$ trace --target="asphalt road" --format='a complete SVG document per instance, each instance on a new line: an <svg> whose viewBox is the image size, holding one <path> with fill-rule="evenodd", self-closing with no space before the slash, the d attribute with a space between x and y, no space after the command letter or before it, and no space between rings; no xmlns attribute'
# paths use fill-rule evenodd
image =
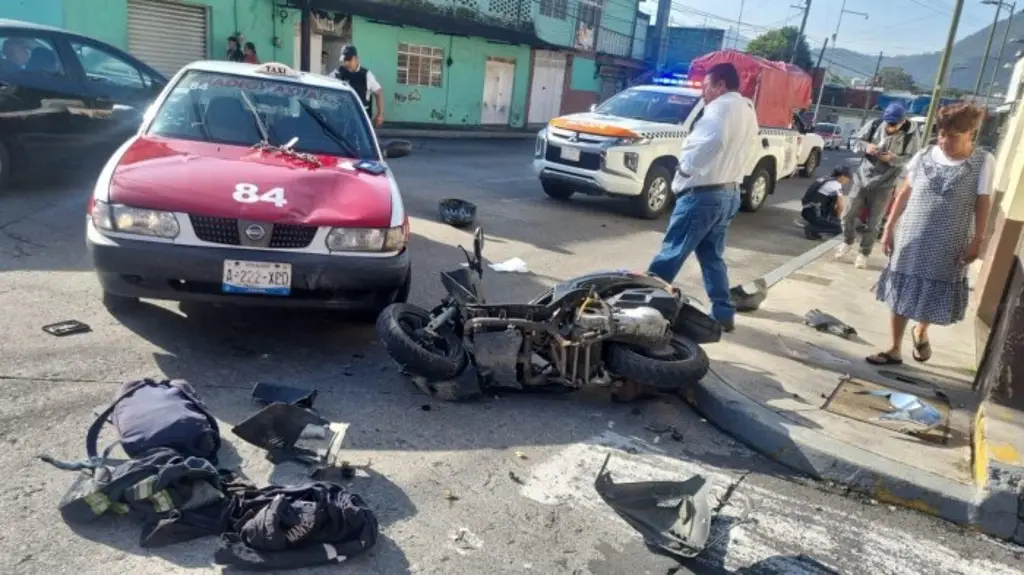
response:
<svg viewBox="0 0 1024 575"><path fill-rule="evenodd" d="M346 567L352 573L788 573L933 573L994 575L1020 572L1022 551L915 513L849 497L790 475L701 420L675 398L664 397L630 404L613 403L597 392L565 396L505 396L468 404L443 403L424 396L399 375L376 343L372 324L325 313L292 313L155 304L131 315L114 317L104 309L83 249L84 211L93 175L68 175L71 182L10 191L0 198L0 386L6 399L0 406L0 467L5 477L0 512L8 526L0 531L0 573L158 573L211 572L212 538L150 551L138 548L139 527L128 520L106 520L72 530L61 519L56 505L73 477L34 459L41 451L68 459L84 455L84 432L122 379L150 376L189 379L228 427L254 412L248 393L256 380L320 389L317 407L325 417L348 424L344 458L363 468L350 485L376 509L383 529L378 547ZM450 195L474 201L487 234L486 256L495 263L519 256L532 273L485 275L491 299L526 299L554 281L598 268L644 268L659 244L664 223L631 219L620 201L584 198L561 204L545 198L529 169L532 141L463 142L419 142L413 155L393 163L413 220L414 302L429 306L441 295L436 273L463 261L455 245L471 243L470 234L436 222L437 200ZM713 524L712 545L700 559L683 567L647 552L636 535L597 499L591 482L607 453L615 481L684 478L697 472L707 476L722 507ZM736 219L727 256L735 282L759 276L812 247L793 225L806 180L784 181L766 209ZM274 466L224 428L233 460L256 482L301 482L301 469L291 465ZM56 339L40 331L43 324L73 318L90 324L92 332ZM679 282L701 296L698 268L690 263ZM673 424L682 434L681 442L646 428ZM825 168L840 160L830 153Z"/></svg>

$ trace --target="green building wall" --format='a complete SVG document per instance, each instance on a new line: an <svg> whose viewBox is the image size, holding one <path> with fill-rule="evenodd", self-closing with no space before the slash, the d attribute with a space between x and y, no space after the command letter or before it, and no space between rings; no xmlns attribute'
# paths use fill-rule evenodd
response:
<svg viewBox="0 0 1024 575"><path fill-rule="evenodd" d="M380 24L356 16L352 26L353 43L359 48L361 64L372 71L382 85L385 96L385 118L387 122L420 124L481 125L483 95L486 60L488 56L515 59L515 72L509 117L509 126L521 127L525 124L531 51L527 46L492 43L480 38L454 37L435 33L429 30ZM399 42L441 48L452 64L443 68L441 87L397 85L397 50Z"/></svg>
<svg viewBox="0 0 1024 575"><path fill-rule="evenodd" d="M290 64L293 59L296 23L300 20L298 11L279 8L274 0L187 0L182 3L209 7L210 26L207 58L222 59L226 50L226 38L237 32L244 33L246 41L253 42L262 61L282 61ZM127 0L0 0L0 18L11 18L59 27L100 40L128 52ZM279 40L280 46L276 45L275 38ZM283 10L285 18L280 18Z"/></svg>

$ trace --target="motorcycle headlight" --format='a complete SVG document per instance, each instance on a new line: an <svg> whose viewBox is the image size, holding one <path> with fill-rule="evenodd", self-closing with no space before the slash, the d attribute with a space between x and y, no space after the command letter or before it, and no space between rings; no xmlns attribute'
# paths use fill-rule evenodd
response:
<svg viewBox="0 0 1024 575"><path fill-rule="evenodd" d="M326 245L329 251L334 252L389 252L402 250L407 241L407 236L403 225L390 228L334 228L327 234Z"/></svg>
<svg viewBox="0 0 1024 575"><path fill-rule="evenodd" d="M180 229L176 216L170 212L140 208L118 204L109 204L97 200L92 207L92 223L100 230L172 239L178 236Z"/></svg>

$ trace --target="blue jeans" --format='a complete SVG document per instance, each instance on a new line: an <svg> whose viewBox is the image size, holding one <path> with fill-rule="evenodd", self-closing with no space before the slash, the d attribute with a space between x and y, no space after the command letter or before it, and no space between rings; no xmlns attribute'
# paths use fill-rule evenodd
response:
<svg viewBox="0 0 1024 575"><path fill-rule="evenodd" d="M741 203L740 191L724 189L689 193L678 197L666 231L661 250L653 259L648 271L668 282L673 282L687 258L695 253L702 270L705 289L712 304L711 315L720 322L734 322L735 308L731 302L726 264L724 260L724 253L728 228L738 211Z"/></svg>

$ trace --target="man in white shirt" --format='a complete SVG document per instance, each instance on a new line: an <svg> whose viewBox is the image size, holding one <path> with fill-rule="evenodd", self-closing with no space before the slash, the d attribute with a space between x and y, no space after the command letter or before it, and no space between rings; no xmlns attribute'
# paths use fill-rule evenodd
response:
<svg viewBox="0 0 1024 575"><path fill-rule="evenodd" d="M356 47L352 45L346 45L343 49L339 68L334 72L333 76L349 84L361 100L375 127L379 127L383 124L384 111L382 87L371 71L361 66Z"/></svg>
<svg viewBox="0 0 1024 575"><path fill-rule="evenodd" d="M703 93L705 105L703 116L693 127L683 144L672 188L677 197L661 249L649 266L649 272L669 282L673 281L687 258L694 252L702 269L705 288L712 303L711 313L727 332L734 329L735 308L731 302L727 269L724 256L728 227L737 214L741 203L740 186L755 149L759 129L753 102L739 94L739 76L733 64L723 63L712 67L705 78Z"/></svg>

